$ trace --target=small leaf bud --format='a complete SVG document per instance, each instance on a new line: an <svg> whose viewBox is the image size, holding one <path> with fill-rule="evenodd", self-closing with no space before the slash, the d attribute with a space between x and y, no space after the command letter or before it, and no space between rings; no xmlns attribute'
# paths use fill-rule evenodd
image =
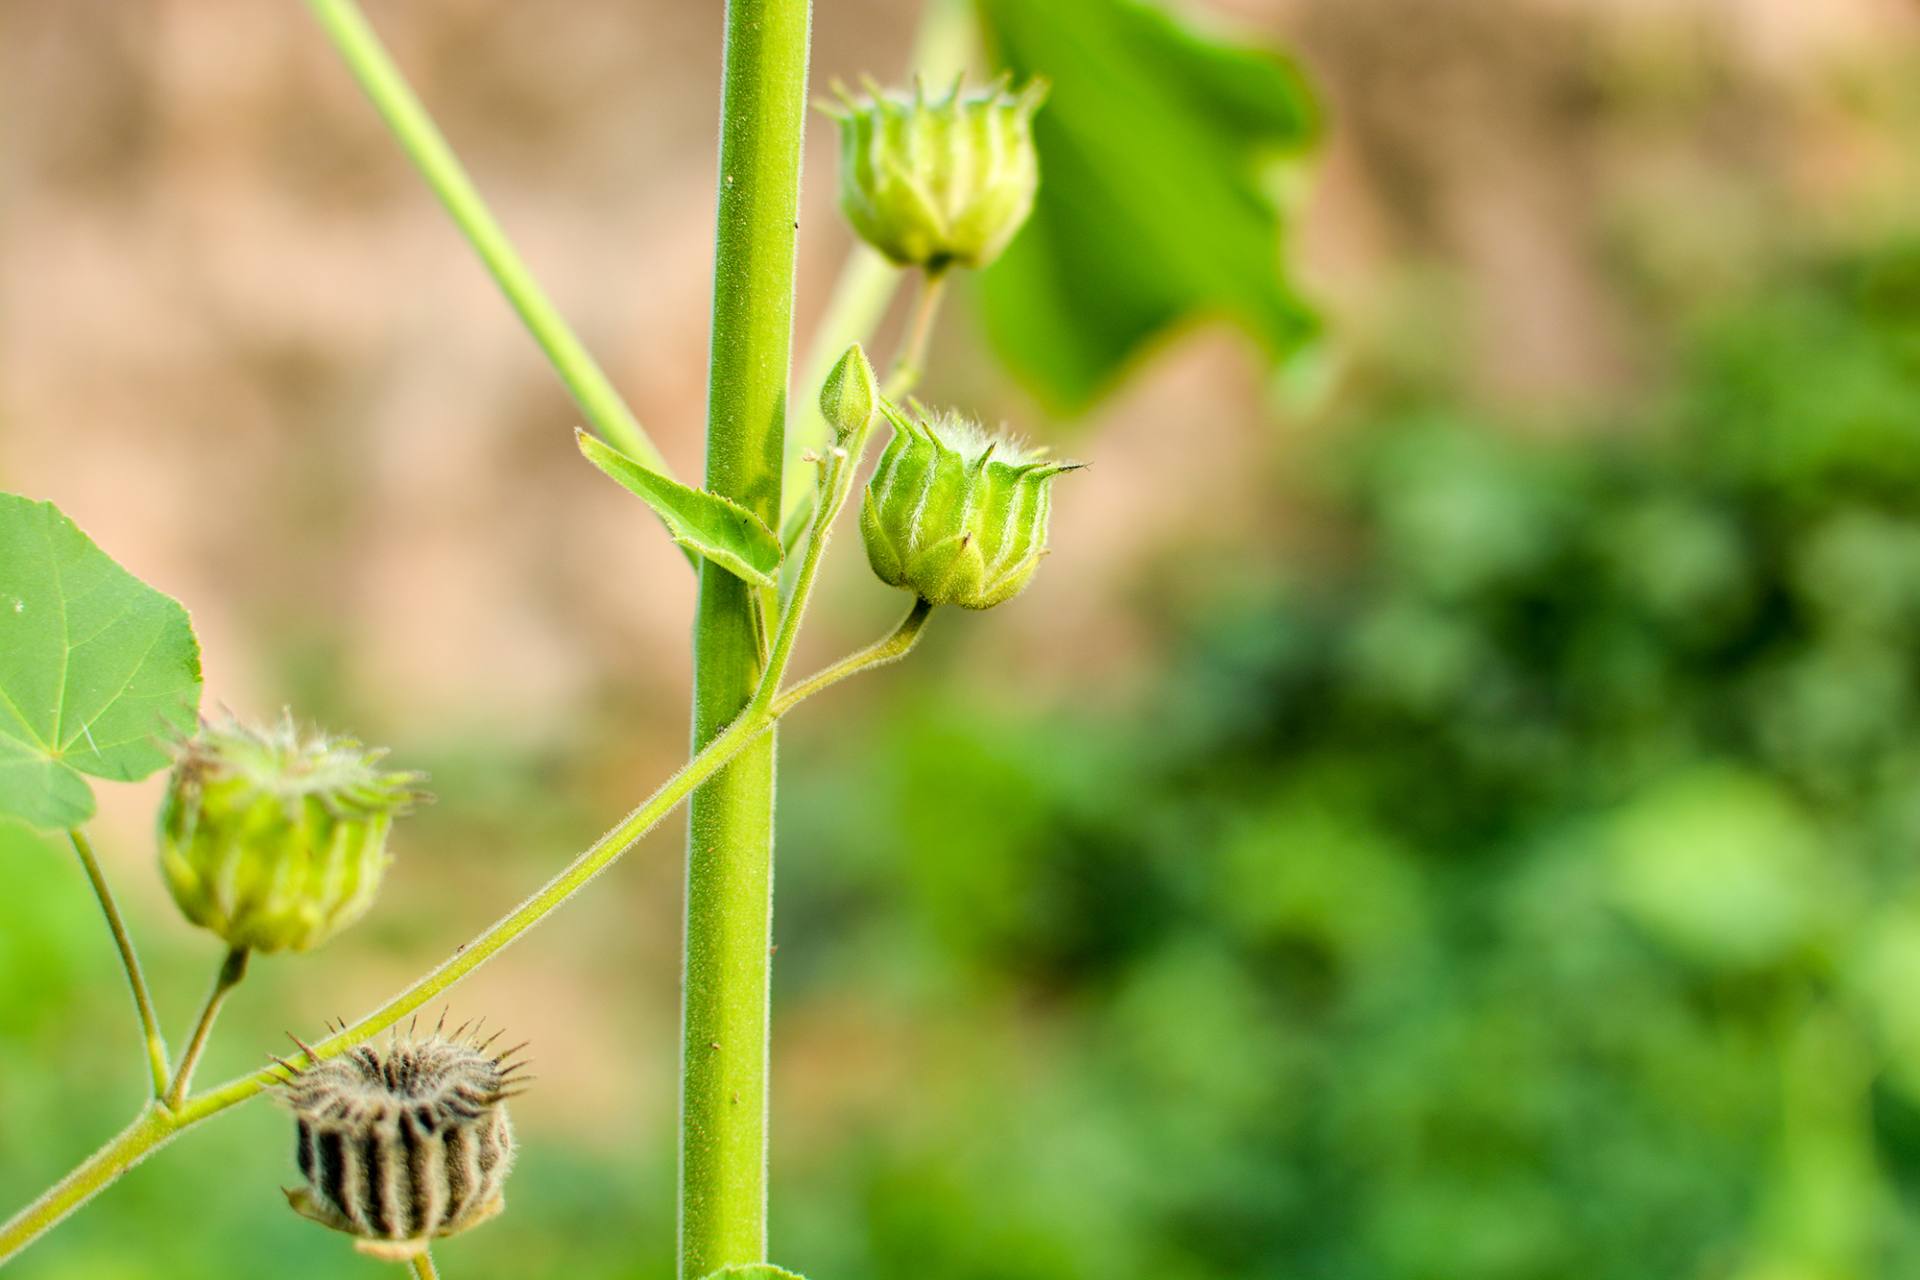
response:
<svg viewBox="0 0 1920 1280"><path fill-rule="evenodd" d="M1049 460L1044 449L1027 448L1008 438L992 436L970 421L952 414L930 420L903 414L883 401L883 410L896 430L868 484L860 523L871 567L884 582L913 592L930 603L985 610L1023 591L1045 554L1052 479L1082 464Z"/></svg>
<svg viewBox="0 0 1920 1280"><path fill-rule="evenodd" d="M384 1048L363 1044L338 1057L299 1069L283 1062L294 1073L281 1092L296 1120L296 1164L306 1185L286 1192L290 1205L304 1217L355 1237L360 1251L391 1259L408 1259L425 1251L432 1239L455 1235L495 1216L504 1208L502 1188L516 1151L505 1102L519 1091L521 1065L507 1062L517 1050L492 1055L490 1045L456 1032L453 1037L391 1038Z"/></svg>
<svg viewBox="0 0 1920 1280"><path fill-rule="evenodd" d="M830 372L821 388L819 403L822 414L841 440L863 430L870 421L878 403L878 391L875 373L860 344L856 343L849 347Z"/></svg>
<svg viewBox="0 0 1920 1280"><path fill-rule="evenodd" d="M869 81L868 96L856 99L839 86L841 207L857 234L896 263L938 272L950 266L981 267L995 259L1030 215L1040 174L1031 124L1048 91L1045 81L1035 80L1015 94L1005 77L985 89L964 94L958 79L944 98L929 99L917 81L912 95L886 94Z"/></svg>
<svg viewBox="0 0 1920 1280"><path fill-rule="evenodd" d="M289 716L270 731L231 721L207 725L179 751L159 817L160 864L176 903L191 922L211 930L233 947L267 952L309 950L359 918L373 902L388 860L386 844L392 819L420 799L422 774L379 769L385 751L368 749L352 739L299 734Z"/></svg>

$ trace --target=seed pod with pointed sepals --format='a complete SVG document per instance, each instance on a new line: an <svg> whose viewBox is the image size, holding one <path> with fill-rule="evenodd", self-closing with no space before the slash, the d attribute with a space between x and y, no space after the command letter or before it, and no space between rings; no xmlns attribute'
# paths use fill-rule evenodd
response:
<svg viewBox="0 0 1920 1280"><path fill-rule="evenodd" d="M1027 448L1008 438L991 436L975 424L954 414L928 420L882 404L895 431L868 485L860 523L871 566L884 582L913 592L930 603L985 610L1023 591L1045 553L1052 480L1082 464L1051 460L1044 449Z"/></svg>
<svg viewBox="0 0 1920 1280"><path fill-rule="evenodd" d="M504 1206L502 1189L516 1150L504 1100L519 1091L518 1065L507 1062L517 1049L495 1055L486 1043L458 1032L449 1037L436 1033L422 1039L391 1038L384 1048L362 1045L341 1056L295 1071L282 1092L296 1119L296 1163L306 1185L286 1192L293 1209L314 1221L356 1237L362 1252L403 1260L423 1252L433 1239L457 1234L498 1214Z"/></svg>
<svg viewBox="0 0 1920 1280"><path fill-rule="evenodd" d="M383 751L367 749L352 739L300 734L288 716L272 729L256 729L234 721L206 725L179 753L159 818L160 863L175 900L189 920L218 934L230 947L270 952L310 949L360 917L372 903L388 860L386 843L392 819L422 797L417 788L423 774L381 770Z"/></svg>
<svg viewBox="0 0 1920 1280"><path fill-rule="evenodd" d="M1031 125L1048 89L1037 79L1015 94L1005 78L982 91L963 93L959 80L944 98L929 99L918 83L910 96L885 94L869 81L869 96L857 99L839 87L841 152L841 207L858 234L894 262L939 271L951 266L980 267L996 258L1030 214L1039 176Z"/></svg>

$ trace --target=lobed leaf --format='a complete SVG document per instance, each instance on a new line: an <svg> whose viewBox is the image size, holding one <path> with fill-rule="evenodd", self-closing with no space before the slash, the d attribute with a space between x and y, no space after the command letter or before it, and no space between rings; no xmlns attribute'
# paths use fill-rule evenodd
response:
<svg viewBox="0 0 1920 1280"><path fill-rule="evenodd" d="M775 587L782 558L781 540L753 513L730 499L674 481L648 468L585 431L576 431L578 446L586 458L615 481L644 499L667 526L670 534L681 547L709 559L748 582L763 587Z"/></svg>
<svg viewBox="0 0 1920 1280"><path fill-rule="evenodd" d="M201 682L198 644L184 607L122 569L52 504L0 493L0 815L46 831L79 824L94 813L93 795L83 774L120 781L140 779L169 764L166 740L189 733L195 722Z"/></svg>
<svg viewBox="0 0 1920 1280"><path fill-rule="evenodd" d="M710 1274L704 1280L805 1280L797 1274L769 1264L746 1264L726 1267Z"/></svg>

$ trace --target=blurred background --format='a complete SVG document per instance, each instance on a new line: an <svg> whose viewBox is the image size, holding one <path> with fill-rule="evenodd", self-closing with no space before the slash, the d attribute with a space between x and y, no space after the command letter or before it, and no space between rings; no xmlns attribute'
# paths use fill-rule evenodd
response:
<svg viewBox="0 0 1920 1280"><path fill-rule="evenodd" d="M943 319L927 390L1095 464L1058 488L1052 556L1026 596L990 615L938 617L919 656L806 706L782 733L772 1256L818 1280L1851 1280L1920 1274L1920 37L1920 12L1898 0L1211 0L1179 11L1210 39L1285 51L1313 96L1229 114L1244 171L1220 200L1257 211L1254 263L1188 263L1120 217L1064 294L1111 318L1101 290L1158 281L1138 333L1055 326L1012 274L965 292ZM643 508L578 459L572 405L298 5L221 0L0 0L0 487L58 503L114 557L191 608L205 648L208 703L353 731L432 773L438 803L401 827L390 884L369 919L321 953L256 964L208 1057L206 1079L251 1069L282 1037L370 1007L518 900L684 758L692 584ZM720 4L380 0L368 9L546 284L684 476L701 458ZM437 1251L449 1277L671 1276L681 828L671 821L565 914L454 992L453 1006L534 1038L542 1084L515 1105L523 1152L504 1218ZM0 827L0 1210L12 1211L127 1120L143 1088L123 981L71 855ZM15 1264L21 1280L392 1274L286 1210L291 1126L260 1103L223 1116L146 1164ZM103 787L98 837L178 1038L220 956L176 915L151 864L154 786ZM822 0L814 80L905 71L917 5ZM810 125L798 321L803 349L850 244L833 208L832 127ZM902 608L842 538L800 665L876 636ZM1001 55L1025 65L1077 47L1036 16L1089 8L986 1ZM1185 173L1145 170L1100 206L1211 214ZM1070 103L1099 115L1065 69L1043 162L1071 173ZM1046 207L1007 269L1048 252Z"/></svg>

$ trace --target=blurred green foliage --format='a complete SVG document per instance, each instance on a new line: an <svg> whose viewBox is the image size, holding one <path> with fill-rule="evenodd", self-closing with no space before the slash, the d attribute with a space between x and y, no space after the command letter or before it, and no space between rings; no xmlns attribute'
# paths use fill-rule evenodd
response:
<svg viewBox="0 0 1920 1280"><path fill-rule="evenodd" d="M1333 533L1312 560L1248 566L1190 604L1168 640L1177 656L1150 695L1128 707L996 711L963 683L927 683L877 733L827 761L796 751L782 896L785 1008L874 985L911 1048L892 1098L785 1183L778 1228L794 1266L840 1280L1642 1280L1653 1277L1825 1280L1920 1274L1920 721L1915 704L1920 587L1920 250L1819 266L1724 316L1691 344L1674 392L1635 419L1545 441L1419 396L1388 404L1294 488Z"/></svg>
<svg viewBox="0 0 1920 1280"><path fill-rule="evenodd" d="M1828 1280L1920 1274L1920 762L1914 638L1920 602L1920 248L1817 265L1726 310L1685 346L1672 382L1632 416L1541 439L1444 395L1380 392L1328 439L1319 465L1277 482L1315 536L1215 568L1210 589L1152 582L1142 613L1169 618L1152 686L1122 706L1022 709L937 641L851 734L828 716L790 733L781 873L775 1256L815 1280ZM124 991L71 858L0 826L7 899L0 936L0 1208L20 1204L132 1112L140 1085ZM292 1177L286 1117L261 1104L234 1112L161 1153L12 1269L23 1280L392 1274L280 1208L273 1186ZM450 1277L671 1274L672 1136L663 1127L590 1146L530 1133L505 1217L442 1251ZM452 936L592 826L551 761L501 765L470 741L435 770L443 794L491 796L499 812L444 805L419 819L467 892L378 914L344 946L397 954L411 932ZM237 1071L325 992L312 967L259 965L209 1070ZM150 895L128 895L164 1003L178 1016L217 958ZM629 906L611 889L571 909L567 934L604 948L630 931ZM507 830L529 849L524 867L469 858ZM609 1020L625 1005L587 993Z"/></svg>

